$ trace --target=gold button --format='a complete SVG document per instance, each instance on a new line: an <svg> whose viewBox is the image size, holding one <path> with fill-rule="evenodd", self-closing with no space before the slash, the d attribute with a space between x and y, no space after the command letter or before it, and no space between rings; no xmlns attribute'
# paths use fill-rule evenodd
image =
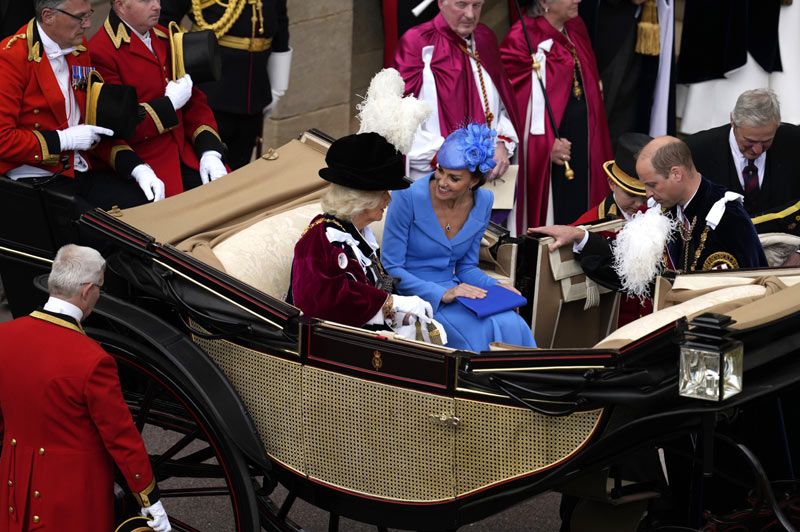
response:
<svg viewBox="0 0 800 532"><path fill-rule="evenodd" d="M12 480L8 480L7 485L8 483L8 487L13 487L13 482Z"/></svg>
<svg viewBox="0 0 800 532"><path fill-rule="evenodd" d="M38 130L40 127L40 122L39 124L38 122L34 124L34 128Z"/></svg>
<svg viewBox="0 0 800 532"><path fill-rule="evenodd" d="M134 476L135 479L138 480L141 478L141 475L137 473Z"/></svg>
<svg viewBox="0 0 800 532"><path fill-rule="evenodd" d="M34 158L35 160L39 160L40 159L39 155L35 155Z"/></svg>
<svg viewBox="0 0 800 532"><path fill-rule="evenodd" d="M13 513L14 512L14 508L13 506L9 506L9 510L8 508L9 513Z"/></svg>
<svg viewBox="0 0 800 532"><path fill-rule="evenodd" d="M34 498L38 499L39 498L41 497L41 493L37 490L33 493Z"/></svg>
<svg viewBox="0 0 800 532"><path fill-rule="evenodd" d="M39 455L43 455L45 454L45 450L44 448L40 448L38 452Z"/></svg>
<svg viewBox="0 0 800 532"><path fill-rule="evenodd" d="M38 109L33 109L33 114L39 114L40 112L40 110Z"/></svg>
<svg viewBox="0 0 800 532"><path fill-rule="evenodd" d="M16 439L11 439L10 444L13 448L14 445L15 447L17 442Z"/></svg>
<svg viewBox="0 0 800 532"><path fill-rule="evenodd" d="M34 515L32 521L33 519L33 523L39 523L40 521L40 517L38 515Z"/></svg>

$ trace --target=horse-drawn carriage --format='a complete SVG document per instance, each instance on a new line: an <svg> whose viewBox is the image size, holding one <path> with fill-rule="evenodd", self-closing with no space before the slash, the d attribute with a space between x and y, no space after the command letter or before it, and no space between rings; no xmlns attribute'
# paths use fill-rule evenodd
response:
<svg viewBox="0 0 800 532"><path fill-rule="evenodd" d="M484 250L494 275L511 277L531 300L530 315L540 350L501 346L483 353L468 352L307 317L285 302L293 245L319 207L316 201L325 183L316 176L329 140L311 132L223 179L167 200L131 209L87 212L74 225L71 200L48 187L1 181L0 270L14 315L26 313L44 300L41 277L60 243L79 240L100 249L108 259L106 291L85 327L117 360L126 401L145 439L162 442L148 447L164 498L201 498L229 519L221 530L300 529L286 516L297 497L330 512L332 529L340 515L384 527L435 530L453 529L495 513L533 495L555 489L589 500L611 530L635 529L651 500L703 483L703 473L713 473L715 429L733 415L792 390L800 377L800 271L783 269L686 275L658 283L655 313L615 331L617 296L588 282L567 251L548 253L543 241L502 237ZM665 478L664 471L676 463L703 464L681 478ZM690 457L655 452L677 442L692 441ZM177 513L171 516L176 530L201 530L203 525ZM681 521L695 525L698 497L687 497ZM630 472L643 455L656 456L656 472ZM697 367L698 351L719 359L720 367ZM702 401L679 396L679 385L711 400ZM282 501L272 497L277 482L289 491ZM679 369L679 359L695 353L694 363ZM765 500L780 518L784 515L766 491Z"/></svg>

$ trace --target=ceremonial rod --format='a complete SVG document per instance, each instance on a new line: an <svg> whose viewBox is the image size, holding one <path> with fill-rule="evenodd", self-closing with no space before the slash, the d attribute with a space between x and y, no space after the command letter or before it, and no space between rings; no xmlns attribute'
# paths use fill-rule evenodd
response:
<svg viewBox="0 0 800 532"><path fill-rule="evenodd" d="M527 30L524 17L519 0L515 0L515 4L518 14L523 33L532 61L532 67L536 74L543 96L548 117L556 139L561 139L552 109L546 92L545 87L540 70L542 64L536 60ZM565 168L565 177L569 180L574 179L574 172L571 168L568 162L564 159L563 163Z"/></svg>

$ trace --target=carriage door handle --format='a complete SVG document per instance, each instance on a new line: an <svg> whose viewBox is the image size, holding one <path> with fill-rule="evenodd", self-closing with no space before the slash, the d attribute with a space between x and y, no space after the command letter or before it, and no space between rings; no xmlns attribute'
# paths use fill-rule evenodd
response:
<svg viewBox="0 0 800 532"><path fill-rule="evenodd" d="M460 418L446 414L429 414L429 418L436 424L442 427L456 429L460 424Z"/></svg>

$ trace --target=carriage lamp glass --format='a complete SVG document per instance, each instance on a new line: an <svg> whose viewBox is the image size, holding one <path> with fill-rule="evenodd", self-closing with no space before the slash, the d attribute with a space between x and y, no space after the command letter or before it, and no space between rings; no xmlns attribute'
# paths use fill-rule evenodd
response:
<svg viewBox="0 0 800 532"><path fill-rule="evenodd" d="M726 326L733 322L729 317L713 314L705 314L690 322L691 328L686 332L680 348L679 383L679 395L686 397L710 401L721 401L742 392L743 368L743 346L740 341L730 339Z"/></svg>
<svg viewBox="0 0 800 532"><path fill-rule="evenodd" d="M728 398L742 391L743 356L743 348L741 342L731 342L731 348L725 351L713 350L691 346L682 346L680 350L680 377L679 392L681 396L712 401L720 401Z"/></svg>

